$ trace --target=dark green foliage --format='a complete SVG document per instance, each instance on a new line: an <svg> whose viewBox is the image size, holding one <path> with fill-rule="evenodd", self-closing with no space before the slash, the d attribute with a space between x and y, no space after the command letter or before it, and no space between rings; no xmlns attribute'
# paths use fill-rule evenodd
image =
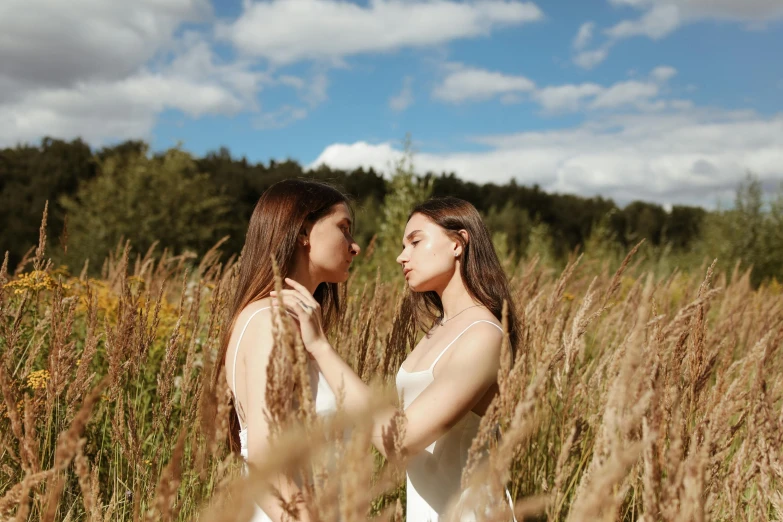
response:
<svg viewBox="0 0 783 522"><path fill-rule="evenodd" d="M241 252L248 220L261 193L272 184L285 178L311 178L332 183L351 197L356 214L355 237L364 249L383 228L386 212L383 201L405 199L398 188L373 169L339 170L323 166L309 171L293 160L251 163L245 158L234 158L225 147L197 159L177 149L150 156L145 142L130 141L93 151L81 140L69 142L47 138L39 145L0 149L0 252L8 251L12 271L36 240L44 203L49 200L48 232L54 255L78 271L85 257L100 258L122 238L130 239L136 252L142 251L156 240L177 252L202 253L225 235L230 236L222 248L225 256ZM681 267L719 256L722 263L739 261L754 266L753 281L780 276L783 257L780 235L781 203L764 202L758 185L742 186L734 209L709 212L697 207L675 206L668 212L658 204L636 201L620 209L611 199L547 193L537 185L477 183L462 180L452 173L430 173L415 182L430 187L434 196L454 195L472 202L485 217L494 238L513 261L535 254L560 263L571 253L591 245L593 249L626 251L644 237L651 252L669 255ZM66 257L58 247L67 228L69 249Z"/></svg>
<svg viewBox="0 0 783 522"><path fill-rule="evenodd" d="M0 149L0 257L9 251L9 265L15 267L27 251L37 243L38 232L45 203L49 200L48 227L50 237L57 237L63 231L65 211L58 201L58 195L75 193L79 183L93 178L97 171L96 162L88 145L80 140L69 142L44 137L39 147L26 145L13 148Z"/></svg>
<svg viewBox="0 0 783 522"><path fill-rule="evenodd" d="M147 251L156 241L177 255L191 249L196 254L203 254L223 235L229 230L230 223L227 218L231 200L215 192L207 175L198 172L195 164L188 154L175 148L162 155L149 158L144 150L121 156L111 156L102 161L99 175L81 185L73 196L62 195L58 201L69 214L69 248L65 258L73 268L87 259L97 264L121 241L128 240L137 251Z"/></svg>

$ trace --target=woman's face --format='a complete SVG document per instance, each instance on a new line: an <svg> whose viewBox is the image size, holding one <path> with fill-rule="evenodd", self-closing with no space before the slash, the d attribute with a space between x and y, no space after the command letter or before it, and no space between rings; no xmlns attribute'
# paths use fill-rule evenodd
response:
<svg viewBox="0 0 783 522"><path fill-rule="evenodd" d="M345 202L334 205L334 211L314 223L309 233L309 258L311 267L322 281L332 283L346 282L349 274L349 268L354 257L360 252L360 248L351 235L352 223L350 212Z"/></svg>
<svg viewBox="0 0 783 522"><path fill-rule="evenodd" d="M418 292L432 291L446 286L454 274L458 257L462 251L462 245L447 235L444 229L422 214L414 214L407 223L403 238L403 250L396 260L402 267L404 276L411 290Z"/></svg>

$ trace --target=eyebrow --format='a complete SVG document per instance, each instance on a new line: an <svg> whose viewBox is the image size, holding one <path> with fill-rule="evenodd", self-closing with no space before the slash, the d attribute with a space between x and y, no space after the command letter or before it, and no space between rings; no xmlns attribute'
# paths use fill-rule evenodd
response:
<svg viewBox="0 0 783 522"><path fill-rule="evenodd" d="M418 233L422 232L422 231L417 229L408 234L405 238L405 239L409 241ZM404 249L405 247L404 242L402 246Z"/></svg>

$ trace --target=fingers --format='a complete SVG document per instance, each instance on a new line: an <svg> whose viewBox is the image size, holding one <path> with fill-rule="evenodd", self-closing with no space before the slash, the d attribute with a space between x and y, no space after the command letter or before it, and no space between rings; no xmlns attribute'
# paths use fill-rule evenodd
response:
<svg viewBox="0 0 783 522"><path fill-rule="evenodd" d="M287 309L296 313L298 317L302 318L306 316L310 316L313 312L313 308L305 303L303 303L296 295L281 295L283 304ZM276 299L272 301L272 306L279 306L279 304Z"/></svg>
<svg viewBox="0 0 783 522"><path fill-rule="evenodd" d="M316 299L308 292L306 288L297 282L287 277L285 280L293 289L283 289L280 295L291 295L296 297L306 305L318 310L321 306ZM279 294L275 291L271 291L269 296L275 297Z"/></svg>
<svg viewBox="0 0 783 522"><path fill-rule="evenodd" d="M302 285L296 281L290 278L285 278L285 282L289 284L293 288L299 291L302 296L306 299L306 303L310 303L314 306L318 304L317 302L310 292Z"/></svg>

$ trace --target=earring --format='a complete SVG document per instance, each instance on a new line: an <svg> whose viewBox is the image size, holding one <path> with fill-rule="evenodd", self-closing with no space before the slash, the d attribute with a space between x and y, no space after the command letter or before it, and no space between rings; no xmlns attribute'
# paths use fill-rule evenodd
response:
<svg viewBox="0 0 783 522"><path fill-rule="evenodd" d="M308 246L309 245L309 241L307 240L305 240L303 244L304 246Z"/></svg>
<svg viewBox="0 0 783 522"><path fill-rule="evenodd" d="M455 252L454 257L458 257L459 254Z"/></svg>

